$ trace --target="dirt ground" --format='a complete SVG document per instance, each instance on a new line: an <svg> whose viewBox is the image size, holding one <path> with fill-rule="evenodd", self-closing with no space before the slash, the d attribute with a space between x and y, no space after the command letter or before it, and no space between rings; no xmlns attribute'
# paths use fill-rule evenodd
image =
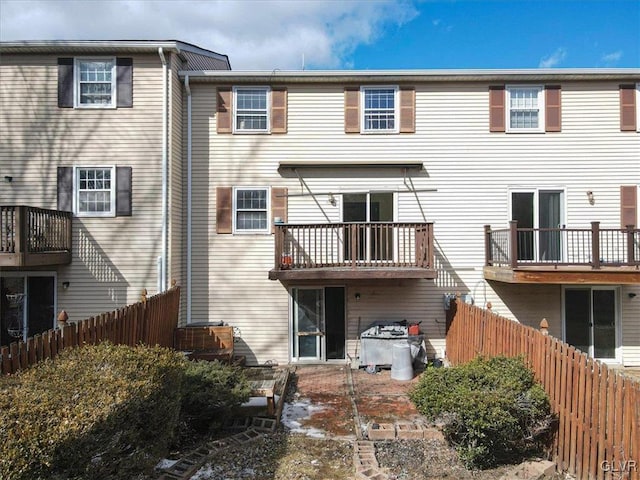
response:
<svg viewBox="0 0 640 480"><path fill-rule="evenodd" d="M388 369L372 375L362 370L348 370L346 366L324 366L297 367L291 374L288 391L284 393L286 401L282 418L282 425L274 432L242 446L225 450L210 458L192 479L197 480L254 479L293 480L356 480L353 462L353 443L356 438L356 411L362 425L393 422L397 420L422 422L424 421L408 398L407 392L418 381L401 382L391 379ZM376 454L381 469L392 480L455 479L495 480L508 477L513 465L482 471L469 471L458 461L456 452L440 439L423 440L400 440L375 442Z"/></svg>

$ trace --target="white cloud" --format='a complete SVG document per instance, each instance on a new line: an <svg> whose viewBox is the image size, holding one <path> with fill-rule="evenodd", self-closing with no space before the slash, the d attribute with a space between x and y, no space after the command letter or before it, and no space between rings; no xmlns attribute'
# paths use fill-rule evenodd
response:
<svg viewBox="0 0 640 480"><path fill-rule="evenodd" d="M607 64L614 64L618 62L622 58L623 54L624 53L620 50L616 51L608 54L606 54L601 57L601 61Z"/></svg>
<svg viewBox="0 0 640 480"><path fill-rule="evenodd" d="M384 34L386 29L404 24L417 16L418 12L410 0L330 1L308 0L304 1L268 0L261 1L139 0L0 0L0 40L99 39L128 39L181 40L228 55L235 70L252 69L300 69L303 54L306 66L312 68L343 68L351 64L349 56L360 45L371 43Z"/></svg>
<svg viewBox="0 0 640 480"><path fill-rule="evenodd" d="M567 54L566 50L563 48L559 48L550 55L541 59L539 63L539 68L552 68L557 66L566 58Z"/></svg>

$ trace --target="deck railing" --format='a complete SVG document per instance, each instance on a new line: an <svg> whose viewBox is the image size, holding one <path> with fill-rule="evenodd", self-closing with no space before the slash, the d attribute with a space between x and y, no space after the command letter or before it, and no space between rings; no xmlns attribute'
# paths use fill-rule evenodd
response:
<svg viewBox="0 0 640 480"><path fill-rule="evenodd" d="M72 220L71 213L28 206L0 206L0 254L21 254L71 251L72 238L71 229Z"/></svg>
<svg viewBox="0 0 640 480"><path fill-rule="evenodd" d="M275 270L349 267L354 268L416 268L433 269L433 223L426 223L355 222L355 223L308 224L275 224Z"/></svg>
<svg viewBox="0 0 640 480"><path fill-rule="evenodd" d="M606 266L635 266L640 264L640 230L631 225L624 229L600 228L599 222L591 222L591 228L518 228L516 221L512 221L507 229L492 230L490 226L485 226L485 251L486 265L511 268L526 266L557 265L574 266L591 266L594 270Z"/></svg>

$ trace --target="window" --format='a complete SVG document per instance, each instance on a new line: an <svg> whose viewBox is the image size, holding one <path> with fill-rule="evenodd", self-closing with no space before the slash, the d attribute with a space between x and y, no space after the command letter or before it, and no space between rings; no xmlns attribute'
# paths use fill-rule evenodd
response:
<svg viewBox="0 0 640 480"><path fill-rule="evenodd" d="M75 199L76 211L78 216L115 216L115 180L113 167L104 167L94 168L78 167L76 171L75 194Z"/></svg>
<svg viewBox="0 0 640 480"><path fill-rule="evenodd" d="M116 77L116 63L114 58L109 59L75 59L75 91L76 95L75 102L76 107L96 108L115 107Z"/></svg>
<svg viewBox="0 0 640 480"><path fill-rule="evenodd" d="M234 90L235 99L234 104L235 108L234 117L234 132L269 132L269 95L270 91L268 87L236 87Z"/></svg>
<svg viewBox="0 0 640 480"><path fill-rule="evenodd" d="M545 125L544 118L544 89L540 86L507 86L506 90L507 94L507 116L506 123L508 132L544 132Z"/></svg>
<svg viewBox="0 0 640 480"><path fill-rule="evenodd" d="M398 132L398 126L397 97L398 87L361 87L363 108L362 109L362 123L364 132Z"/></svg>
<svg viewBox="0 0 640 480"><path fill-rule="evenodd" d="M268 188L242 188L238 187L234 189L234 232L239 233L245 232L250 233L270 233L270 227L268 219L269 205L269 201Z"/></svg>

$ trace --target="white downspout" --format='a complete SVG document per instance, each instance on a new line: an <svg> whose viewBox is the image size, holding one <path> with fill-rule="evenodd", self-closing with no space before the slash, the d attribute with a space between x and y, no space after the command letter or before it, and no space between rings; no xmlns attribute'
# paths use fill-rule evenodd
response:
<svg viewBox="0 0 640 480"><path fill-rule="evenodd" d="M166 279L167 273L167 259L168 217L167 208L168 210L168 180L167 127L168 129L167 94L168 89L167 80L167 62L162 47L158 47L158 52L162 65L163 78L162 129L162 209L161 241L162 243L161 250L159 288L158 292L165 291L167 287Z"/></svg>
<svg viewBox="0 0 640 480"><path fill-rule="evenodd" d="M190 324L192 320L192 98L188 74L185 77L185 87L187 95L187 251L186 266L187 272L186 277L186 295L187 305L186 310L187 324Z"/></svg>

